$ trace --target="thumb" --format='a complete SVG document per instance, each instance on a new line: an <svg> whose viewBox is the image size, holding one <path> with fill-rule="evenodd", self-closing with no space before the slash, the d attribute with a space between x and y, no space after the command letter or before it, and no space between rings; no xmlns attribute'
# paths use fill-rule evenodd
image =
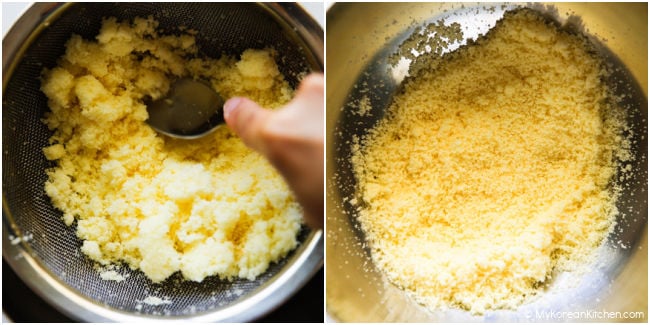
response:
<svg viewBox="0 0 650 325"><path fill-rule="evenodd" d="M265 152L265 147L264 138L260 135L263 129L271 114L271 112L261 107L254 102L246 98L240 97L235 97L228 100L224 103L224 118L228 126L243 140L245 144L253 149L261 152Z"/></svg>

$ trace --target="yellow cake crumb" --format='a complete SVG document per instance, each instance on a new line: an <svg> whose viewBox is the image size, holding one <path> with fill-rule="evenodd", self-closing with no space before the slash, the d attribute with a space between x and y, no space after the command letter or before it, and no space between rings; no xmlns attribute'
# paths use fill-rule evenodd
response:
<svg viewBox="0 0 650 325"><path fill-rule="evenodd" d="M411 293L417 301L430 308L460 307L477 314L496 309L513 309L542 291L554 271L575 270L577 265L584 264L612 229L616 211L614 190L607 187L615 173L614 152L617 147L617 121L610 116L602 62L592 54L586 41L582 38L559 30L531 10L520 10L507 14L484 38L451 54L406 80L403 91L395 96L386 117L362 139L353 142L353 164L358 186L359 220L369 242L374 262L396 285Z"/></svg>
<svg viewBox="0 0 650 325"><path fill-rule="evenodd" d="M280 107L291 99L293 91L279 71L275 61L275 52L270 49L251 49L242 53L240 60L226 56L216 59L197 57L198 49L191 33L174 36L160 35L157 30L158 23L153 18L137 18L132 22L121 22L110 18L105 20L96 40L85 40L75 35L66 43L66 52L57 67L44 71L41 90L48 96L50 109L44 121L53 132L49 146L43 149L45 157L56 162L56 167L49 169L45 189L55 207L63 211L64 224L71 225L77 220L77 236L84 241L80 251L93 260L104 265L124 262L134 269L141 269L153 282L161 282L179 270L186 279L197 281L215 275L225 279L242 278L253 279L296 247L303 213L282 178L263 157L249 149L226 126L198 140L175 140L159 135L145 123L148 117L144 99L157 99L165 94L174 78L189 76L206 80L224 97L246 96L270 108Z"/></svg>

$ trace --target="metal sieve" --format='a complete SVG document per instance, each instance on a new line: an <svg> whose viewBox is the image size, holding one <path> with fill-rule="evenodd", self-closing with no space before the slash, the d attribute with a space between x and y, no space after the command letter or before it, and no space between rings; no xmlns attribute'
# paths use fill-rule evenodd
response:
<svg viewBox="0 0 650 325"><path fill-rule="evenodd" d="M44 158L41 149L47 145L51 133L40 120L48 109L46 97L41 93L39 77L43 68L52 68L65 50L64 45L73 33L90 40L97 35L103 17L115 17L121 20L152 16L158 21L164 33L173 33L180 25L197 31L197 42L203 55L216 58L223 54L238 56L246 49L272 47L278 52L278 66L293 87L297 86L300 76L306 72L323 70L323 29L297 5L292 3L273 4L268 3L97 3L52 4L37 3L25 13L3 40L3 171L3 258L29 287L67 316L84 321L196 320L203 321L249 321L260 317L277 307L302 287L323 264L323 237L321 232L303 228L299 235L299 246L284 259L272 265L254 281L242 280L224 281L212 276L199 283L184 281L178 272L162 283L154 284L140 272L125 269L129 276L122 282L102 280L93 263L81 254L74 227L66 227L61 220L61 212L55 209L43 189L46 178L45 169L53 165ZM152 301L147 297L158 297Z"/></svg>
<svg viewBox="0 0 650 325"><path fill-rule="evenodd" d="M524 4L410 3L336 3L327 11L327 100L326 113L327 146L326 161L327 186L326 295L327 315L331 320L346 322L489 322L600 321L647 321L647 185L648 181L647 162L647 4L614 3L602 4ZM589 38L611 67L614 74L607 81L617 95L624 96L622 102L632 137L632 154L637 158L630 165L633 176L626 184L617 203L620 214L615 228L601 247L600 257L588 274L557 278L540 298L515 310L500 310L476 316L459 309L428 311L394 285L374 266L367 243L356 219L357 209L349 200L354 194L356 182L352 169L350 144L367 133L382 118L394 95L400 91L400 81L389 72L391 54L398 53L399 45L417 29L444 19L445 26L458 21L466 38L474 38L488 31L503 16L504 10L530 6L579 31L584 28ZM368 100L372 109L361 115L356 107L362 100ZM593 318L596 312L621 313L613 318ZM636 318L623 318L623 312L637 312ZM571 318L556 318L574 312Z"/></svg>

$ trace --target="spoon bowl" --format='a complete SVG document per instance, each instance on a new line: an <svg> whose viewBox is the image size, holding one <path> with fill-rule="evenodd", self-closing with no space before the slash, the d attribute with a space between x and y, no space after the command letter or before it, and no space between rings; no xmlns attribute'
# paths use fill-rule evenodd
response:
<svg viewBox="0 0 650 325"><path fill-rule="evenodd" d="M207 135L225 123L223 112L224 99L205 82L188 78L182 78L177 80L171 85L169 93L165 96L149 103L147 109L149 116L147 123L158 132L174 138L195 139Z"/></svg>

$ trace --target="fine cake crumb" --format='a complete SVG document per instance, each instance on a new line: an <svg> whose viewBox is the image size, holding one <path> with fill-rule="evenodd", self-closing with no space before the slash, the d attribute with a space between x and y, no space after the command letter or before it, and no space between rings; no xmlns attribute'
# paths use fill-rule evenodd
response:
<svg viewBox="0 0 650 325"><path fill-rule="evenodd" d="M120 282L125 280L125 277L113 270L109 270L101 272L100 271L100 276L102 280Z"/></svg>
<svg viewBox="0 0 650 325"><path fill-rule="evenodd" d="M613 227L615 214L616 186L609 186L616 170L616 158L623 142L619 135L622 125L613 113L603 79L605 72L601 60L593 55L586 39L560 30L532 10L511 11L484 37L419 70L405 81L403 90L395 96L385 118L363 138L352 140L352 163L357 182L358 218L370 246L374 262L393 283L413 295L417 301L431 309L458 307L479 314L496 309L513 309L541 292L553 272L570 271L587 264Z"/></svg>
<svg viewBox="0 0 650 325"><path fill-rule="evenodd" d="M149 305L157 306L166 304L170 304L173 302L170 300L164 299L157 297L153 296L149 296L142 301L142 302Z"/></svg>
<svg viewBox="0 0 650 325"><path fill-rule="evenodd" d="M460 24L456 22L446 25L443 19L434 23L430 23L423 27L417 27L412 34L399 45L398 51L389 57L389 63L392 67L391 72L395 80L399 83L406 76L416 75L419 70L423 68L429 67L438 62L429 60L429 58L436 58L449 50L452 46L460 43L463 39L463 35Z"/></svg>
<svg viewBox="0 0 650 325"><path fill-rule="evenodd" d="M102 265L127 263L132 269L139 269L154 282L161 282L179 270L185 279L201 282L205 277L216 275L224 279L243 278L253 280L268 268L269 264L282 258L297 245L297 235L301 227L302 211L282 178L262 156L246 147L240 139L225 126L198 140L177 140L159 135L145 123L148 117L145 100L159 98L167 93L173 79L189 76L207 81L224 98L239 96L251 98L266 107L275 108L287 103L293 97L293 90L278 69L273 49L248 49L238 58L226 56L216 59L200 57L194 36L189 31L173 36L159 35L156 21L151 18L137 18L130 22L118 22L114 17L104 20L99 35L93 40L86 40L75 34L66 44L66 51L56 67L44 71L41 89L47 97L50 110L43 119L53 134L43 152L46 158L56 162L56 167L47 170L46 192L55 207L62 211L64 224L77 226L76 234L83 242L81 250L86 256Z"/></svg>
<svg viewBox="0 0 650 325"><path fill-rule="evenodd" d="M371 104L370 99L367 95L363 95L359 100L354 102L350 107L352 110L352 114L357 115L363 117L368 117L372 116L371 110L372 108Z"/></svg>
<svg viewBox="0 0 650 325"><path fill-rule="evenodd" d="M22 242L27 242L33 239L33 234L27 234L23 236L17 236L9 235L10 244L13 245L17 245L21 243Z"/></svg>

